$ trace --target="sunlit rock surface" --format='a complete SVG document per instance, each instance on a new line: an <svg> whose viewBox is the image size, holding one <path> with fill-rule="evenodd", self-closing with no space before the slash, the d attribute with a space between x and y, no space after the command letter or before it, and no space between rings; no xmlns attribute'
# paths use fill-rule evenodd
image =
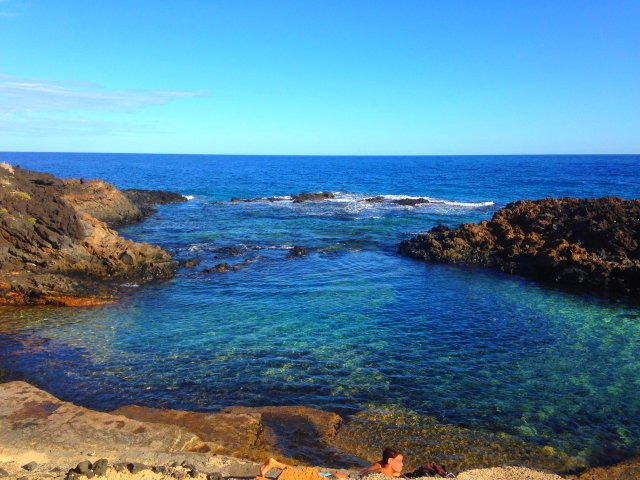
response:
<svg viewBox="0 0 640 480"><path fill-rule="evenodd" d="M138 207L113 186L99 180L63 180L48 174L34 172L4 164L0 169L0 305L22 305L47 304L77 306L101 304L112 300L118 282L143 282L172 277L176 267L170 255L159 247L124 239L107 225L140 220L143 216Z"/></svg>
<svg viewBox="0 0 640 480"><path fill-rule="evenodd" d="M583 287L596 292L622 294L640 298L640 200L627 200L611 197L594 199L569 198L517 201L496 212L490 221L464 224L453 230L442 225L401 243L398 250L401 254L424 260L491 267L507 273L517 273L552 283L570 287Z"/></svg>

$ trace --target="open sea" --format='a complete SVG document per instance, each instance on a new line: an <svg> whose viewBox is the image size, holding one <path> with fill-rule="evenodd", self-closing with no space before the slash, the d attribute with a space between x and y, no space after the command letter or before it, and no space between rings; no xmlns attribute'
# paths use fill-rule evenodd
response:
<svg viewBox="0 0 640 480"><path fill-rule="evenodd" d="M563 196L640 198L640 156L311 157L46 153L0 153L0 160L63 177L101 178L119 187L171 190L190 197L187 203L159 207L159 213L145 221L119 230L125 237L162 246L179 260L200 259L198 267L180 270L173 280L141 286L127 285L120 304L94 308L0 308L0 366L6 378L24 378L62 399L105 411L130 403L210 412L228 405L305 405L345 413L382 406L432 416L438 421L484 431L502 432L561 449L595 463L609 455L629 455L640 452L640 305L551 288L527 279L483 269L424 263L397 255L398 242L441 223L450 226L487 219L512 200ZM231 203L230 198L278 196L321 191L335 192L335 200L305 203L279 202ZM410 208L390 203L400 196L426 196L435 202ZM203 270L222 262L242 266L236 271L206 274ZM288 258L292 246L307 247L307 256ZM374 204L357 200L382 194L386 201Z"/></svg>

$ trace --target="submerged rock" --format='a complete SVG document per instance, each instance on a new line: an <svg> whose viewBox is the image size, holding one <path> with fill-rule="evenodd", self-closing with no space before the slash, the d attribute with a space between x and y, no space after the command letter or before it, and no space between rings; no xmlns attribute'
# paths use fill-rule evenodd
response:
<svg viewBox="0 0 640 480"><path fill-rule="evenodd" d="M217 264L211 268L204 269L203 271L205 274L216 273L222 273L227 272L233 269L231 265L225 262L226 263L221 263Z"/></svg>
<svg viewBox="0 0 640 480"><path fill-rule="evenodd" d="M246 251L242 248L234 246L226 246L224 247L219 247L214 250L216 254L223 256L233 257L242 256Z"/></svg>
<svg viewBox="0 0 640 480"><path fill-rule="evenodd" d="M159 247L124 239L105 222L119 223L141 218L141 212L115 187L99 180L63 180L48 174L34 172L16 167L10 169L3 167L0 171L0 305L21 305L46 304L75 306L100 304L111 301L119 283L126 282L141 283L173 276L176 266L170 255Z"/></svg>
<svg viewBox="0 0 640 480"><path fill-rule="evenodd" d="M201 263L200 259L189 258L181 261L178 264L179 267L186 268L193 268L197 266Z"/></svg>
<svg viewBox="0 0 640 480"><path fill-rule="evenodd" d="M562 198L515 202L496 212L490 221L464 224L453 230L443 226L435 227L429 232L402 242L397 249L401 254L424 260L485 266L509 273L516 273L564 286L583 287L602 293L621 293L640 299L640 200L626 200L610 197L595 199Z"/></svg>

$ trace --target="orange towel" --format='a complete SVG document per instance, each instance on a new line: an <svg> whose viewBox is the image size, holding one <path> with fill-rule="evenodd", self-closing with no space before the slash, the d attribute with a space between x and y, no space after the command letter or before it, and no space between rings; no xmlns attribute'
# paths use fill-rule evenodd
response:
<svg viewBox="0 0 640 480"><path fill-rule="evenodd" d="M324 477L321 477L316 469L311 467L304 467L289 467L283 470L281 474L279 475L277 480L319 480Z"/></svg>

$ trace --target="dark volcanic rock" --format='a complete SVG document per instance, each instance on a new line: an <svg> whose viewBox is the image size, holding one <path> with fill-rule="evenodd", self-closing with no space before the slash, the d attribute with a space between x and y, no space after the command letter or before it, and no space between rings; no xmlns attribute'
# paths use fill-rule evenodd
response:
<svg viewBox="0 0 640 480"><path fill-rule="evenodd" d="M188 201L186 197L174 192L161 191L157 190L133 189L126 189L121 191L126 197L130 201L139 209L143 218L152 215L158 211L152 207L155 205L159 205L180 203Z"/></svg>
<svg viewBox="0 0 640 480"><path fill-rule="evenodd" d="M321 192L319 193L302 193L295 195L291 195L293 203L300 203L308 201L320 201L335 198L334 194L330 192Z"/></svg>
<svg viewBox="0 0 640 480"><path fill-rule="evenodd" d="M464 224L454 230L439 225L429 232L402 242L398 249L401 254L424 260L477 265L495 268L503 272L520 274L561 285L585 287L595 291L627 294L636 298L640 297L640 200L626 200L610 197L595 199L583 199L565 198L515 202L496 212L491 221Z"/></svg>
<svg viewBox="0 0 640 480"><path fill-rule="evenodd" d="M369 203L381 203L385 201L385 198L382 196L377 196L373 197L366 198L362 201Z"/></svg>
<svg viewBox="0 0 640 480"><path fill-rule="evenodd" d="M402 199L397 199L392 201L392 203L405 206L413 206L421 204L431 203L428 199L424 198L400 198Z"/></svg>
<svg viewBox="0 0 640 480"><path fill-rule="evenodd" d="M49 175L0 164L0 304L9 305L42 304L67 305L87 305L103 303L111 299L114 282L130 281L143 282L159 278L170 278L174 273L175 265L170 255L158 247L126 240L109 228L105 222L117 223L140 217L140 211L116 188L99 180L63 180Z"/></svg>
<svg viewBox="0 0 640 480"><path fill-rule="evenodd" d="M186 197L174 192L161 191L157 190L131 189L124 189L122 191L126 197L139 207L144 206L180 203L188 201Z"/></svg>
<svg viewBox="0 0 640 480"><path fill-rule="evenodd" d="M183 268L192 268L197 266L201 263L201 259L196 259L190 258L192 259L186 259L179 262L179 266Z"/></svg>
<svg viewBox="0 0 640 480"><path fill-rule="evenodd" d="M307 255L308 251L309 250L305 247L301 246L295 246L290 249L288 254L287 257L289 258L293 258Z"/></svg>
<svg viewBox="0 0 640 480"><path fill-rule="evenodd" d="M304 193L305 192L298 194L292 194L291 197L293 203L301 203L309 201L320 201L335 198L334 194L330 192ZM233 203L246 203L262 201L277 202L287 200L283 197L260 197L245 199L234 197L229 200Z"/></svg>
<svg viewBox="0 0 640 480"><path fill-rule="evenodd" d="M216 254L218 254L222 256L228 256L235 257L240 256L245 252L241 248L233 246L227 246L225 247L221 247L217 248L214 250Z"/></svg>
<svg viewBox="0 0 640 480"><path fill-rule="evenodd" d="M219 263L221 264L216 264L214 267L206 269L205 268L203 272L206 274L215 273L223 273L232 270L232 266L227 263Z"/></svg>

